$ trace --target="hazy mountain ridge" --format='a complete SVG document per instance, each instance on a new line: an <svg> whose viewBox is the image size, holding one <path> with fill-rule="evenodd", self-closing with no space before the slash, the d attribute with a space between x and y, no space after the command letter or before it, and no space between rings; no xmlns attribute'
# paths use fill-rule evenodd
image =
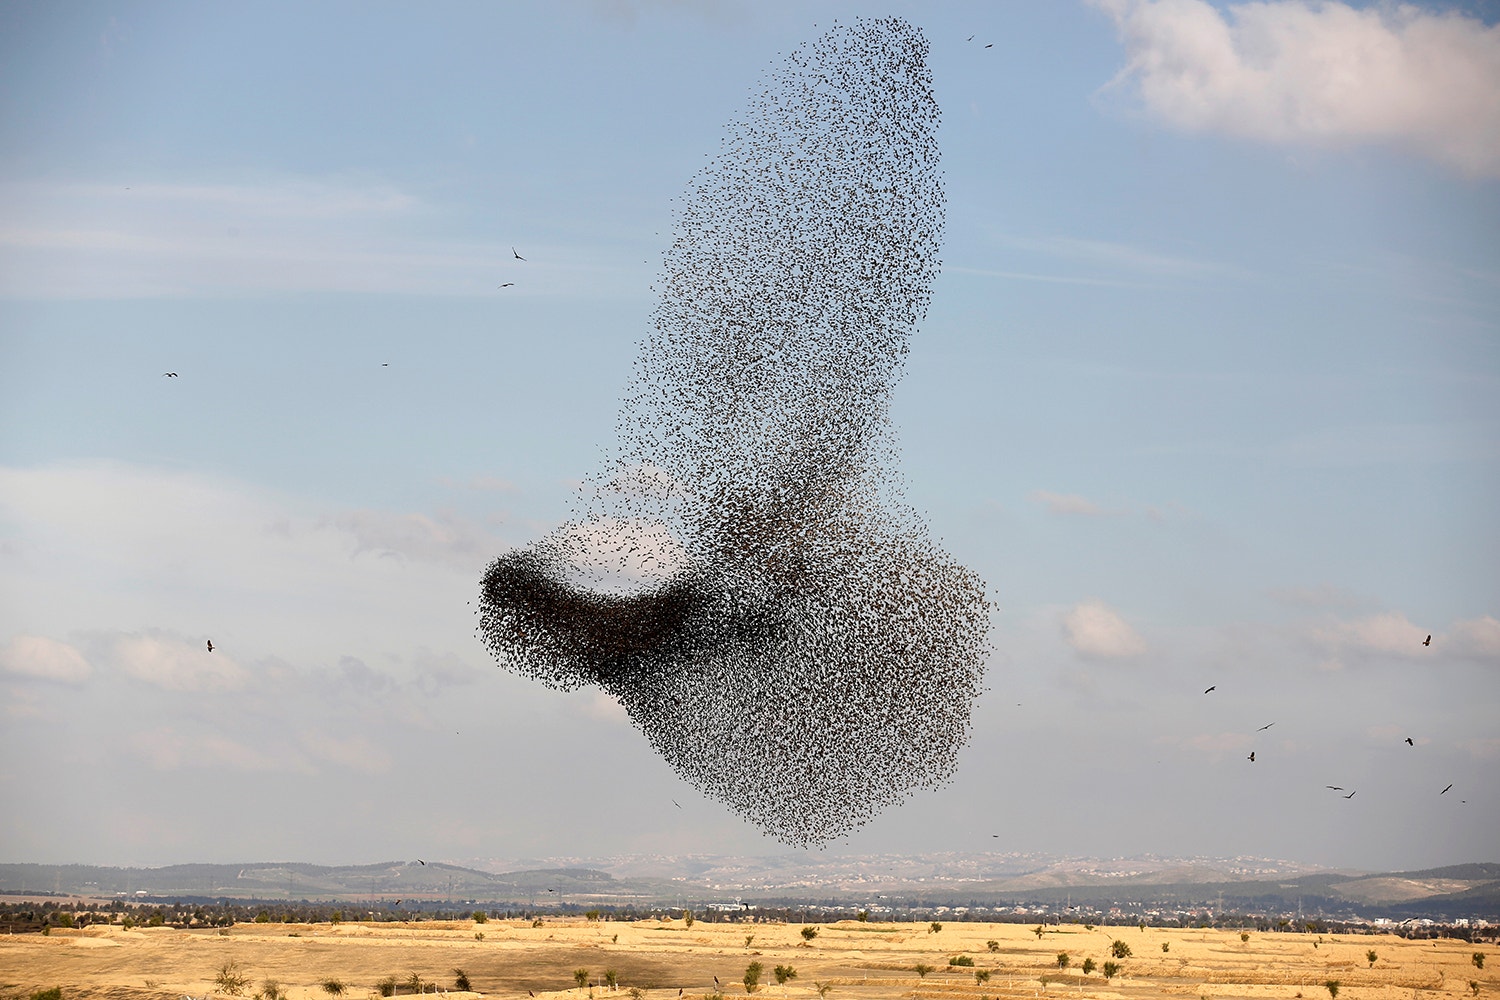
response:
<svg viewBox="0 0 1500 1000"><path fill-rule="evenodd" d="M1111 908L1206 909L1229 912L1368 912L1372 915L1500 916L1500 863L1473 863L1407 872L1370 873L1333 870L1274 859L1157 858L1059 859L1037 855L948 853L920 857L796 855L778 857L634 856L611 858L489 859L462 864L415 861L339 866L274 861L239 865L188 864L151 868L116 868L81 865L0 864L0 893L58 893L121 898L192 897L242 899L368 900L382 905L474 901L555 908L566 905L680 906L730 902L903 906L947 905L1083 907L1107 913Z"/></svg>

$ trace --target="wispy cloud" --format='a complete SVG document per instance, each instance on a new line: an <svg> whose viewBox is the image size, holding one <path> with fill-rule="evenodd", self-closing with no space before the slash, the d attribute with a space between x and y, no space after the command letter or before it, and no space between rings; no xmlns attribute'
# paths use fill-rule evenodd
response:
<svg viewBox="0 0 1500 1000"><path fill-rule="evenodd" d="M441 208L391 186L357 181L292 178L249 184L79 184L20 182L0 184L0 296L36 298L123 298L266 294L323 291L456 295L496 295L501 275L512 274L516 265L508 243L434 236L445 215ZM581 250L563 247L536 247L524 276L506 295L620 291L606 279L613 268Z"/></svg>
<svg viewBox="0 0 1500 1000"><path fill-rule="evenodd" d="M13 675L77 685L86 681L93 675L92 666L80 651L72 645L41 636L15 635L0 650L0 671Z"/></svg>
<svg viewBox="0 0 1500 1000"><path fill-rule="evenodd" d="M1060 515L1099 516L1107 512L1094 502L1076 494L1061 494L1037 490L1028 495L1030 499L1046 507L1049 513Z"/></svg>
<svg viewBox="0 0 1500 1000"><path fill-rule="evenodd" d="M1500 177L1500 27L1454 12L1431 12L1410 4L1380 4L1361 9L1329 0L1277 0L1215 7L1204 0L1092 0L1113 19L1126 50L1127 64L1110 86L1133 84L1147 113L1181 130L1215 132L1259 141L1331 144L1376 141L1396 144L1474 176Z"/></svg>
<svg viewBox="0 0 1500 1000"><path fill-rule="evenodd" d="M1065 615L1062 622L1063 635L1068 644L1079 654L1089 658L1110 659L1135 656L1145 652L1147 647L1145 641L1119 613L1101 601L1087 601L1076 606Z"/></svg>

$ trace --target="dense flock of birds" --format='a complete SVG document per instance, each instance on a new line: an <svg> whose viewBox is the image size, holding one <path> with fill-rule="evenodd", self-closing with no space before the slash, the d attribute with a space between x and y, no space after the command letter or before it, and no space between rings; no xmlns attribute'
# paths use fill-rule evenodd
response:
<svg viewBox="0 0 1500 1000"><path fill-rule="evenodd" d="M888 403L937 274L945 208L934 132L939 120L922 33L894 17L837 27L791 54L771 76L681 199L660 280L658 305L622 404L616 455L582 488L574 515L546 539L496 559L483 576L477 631L504 667L562 690L594 684L618 700L658 752L683 777L787 844L825 843L913 791L949 778L967 734L987 649L989 610L983 583L930 539L923 519L902 497Z"/></svg>
<svg viewBox="0 0 1500 1000"><path fill-rule="evenodd" d="M483 577L478 634L503 666L560 690L594 684L616 698L677 773L775 836L796 845L826 843L918 788L939 784L952 774L982 677L990 611L982 582L933 543L920 516L903 499L887 405L938 270L945 209L934 133L939 120L922 32L897 17L839 26L791 55L729 129L720 154L690 183L664 264L659 302L620 416L615 460L584 485L574 517L540 544L495 559Z"/></svg>

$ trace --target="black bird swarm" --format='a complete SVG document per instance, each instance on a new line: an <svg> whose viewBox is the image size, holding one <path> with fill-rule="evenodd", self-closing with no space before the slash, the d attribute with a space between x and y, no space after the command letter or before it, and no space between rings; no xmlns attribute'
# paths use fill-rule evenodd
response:
<svg viewBox="0 0 1500 1000"><path fill-rule="evenodd" d="M692 181L678 209L653 320L622 403L617 452L581 490L573 515L544 540L494 560L483 577L478 633L503 667L561 690L595 685L618 700L658 752L686 779L785 843L821 844L847 833L913 790L947 781L966 738L988 648L989 606L983 581L939 548L903 495L888 404L938 270L945 209L935 134L939 116L921 31L894 17L840 26L791 54L728 130L720 151Z"/></svg>

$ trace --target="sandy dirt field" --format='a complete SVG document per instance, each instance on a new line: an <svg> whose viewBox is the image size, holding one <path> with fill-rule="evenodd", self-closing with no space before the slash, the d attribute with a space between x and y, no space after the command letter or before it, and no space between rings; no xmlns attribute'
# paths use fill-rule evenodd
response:
<svg viewBox="0 0 1500 1000"><path fill-rule="evenodd" d="M29 998L34 991L61 985L63 999L160 1000L228 994L215 988L216 973L229 961L250 981L240 995L251 999L274 979L289 1000L329 1000L323 982L338 979L351 999L377 996L377 983L390 976L402 984L396 995L409 995L411 974L450 995L562 1000L663 1000L713 998L717 975L725 998L746 997L743 981L748 963L760 962L764 970L756 995L772 1000L818 1000L820 984L832 1000L874 1000L909 997L960 1000L1087 997L1099 1000L1239 1000L1331 1000L1325 981L1339 980L1338 1000L1440 1000L1497 996L1500 948L1455 940L1407 941L1389 936L1282 934L1217 930L1050 927L1039 941L1030 926L947 922L934 934L926 924L841 922L832 924L622 922L549 919L540 928L520 921L316 924L242 924L223 931L103 927L0 937L0 998ZM1132 950L1111 982L1078 969L1088 957L1102 967L1118 938ZM466 972L473 992L457 993L455 969ZM796 977L778 986L775 967L794 967ZM597 987L574 987L574 971L580 968ZM613 992L603 986L609 969L620 984ZM1487 955L1483 971L1472 964L1475 951ZM959 955L973 960L973 967L949 965ZM1068 952L1069 968L1059 969L1058 952ZM809 925L819 932L809 941L800 932ZM918 965L935 967L923 977L915 971Z"/></svg>

